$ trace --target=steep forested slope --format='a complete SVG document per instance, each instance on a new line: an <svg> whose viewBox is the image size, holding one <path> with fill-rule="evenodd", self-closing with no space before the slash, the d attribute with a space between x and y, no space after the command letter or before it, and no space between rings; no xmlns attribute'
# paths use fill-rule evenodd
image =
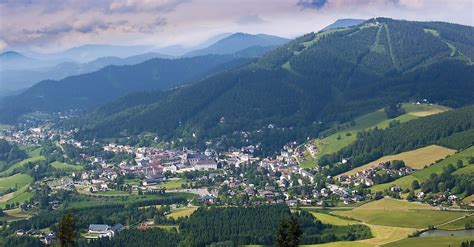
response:
<svg viewBox="0 0 474 247"><path fill-rule="evenodd" d="M472 27L444 23L412 22L378 18L366 22L356 27L308 34L266 54L257 61L242 68L219 74L188 87L177 90L151 104L136 105L112 115L100 117L92 114L83 122L81 136L114 136L125 130L128 134L151 130L162 136L172 137L178 134L183 137L194 135L196 139L214 137L237 130L261 128L271 123L279 127L293 127L289 131L302 131L309 126L336 121L347 121L360 114L380 108L392 103L425 98L445 105L457 107L474 102L474 82L473 56L469 51L473 46Z"/></svg>
<svg viewBox="0 0 474 247"><path fill-rule="evenodd" d="M0 120L11 120L23 113L34 111L59 111L74 108L83 108L94 107L131 92L147 90L166 90L200 78L204 78L217 72L237 67L250 60L245 58L236 58L232 56L209 55L200 57L177 59L152 59L136 65L122 66L110 66L95 72L76 76L72 76L59 81L47 80L39 83L18 95L5 98L0 104Z"/></svg>

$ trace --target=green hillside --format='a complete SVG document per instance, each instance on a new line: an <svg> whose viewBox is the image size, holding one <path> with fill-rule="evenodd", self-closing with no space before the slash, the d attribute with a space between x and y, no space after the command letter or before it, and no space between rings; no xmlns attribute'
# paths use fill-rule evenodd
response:
<svg viewBox="0 0 474 247"><path fill-rule="evenodd" d="M327 174L336 175L373 161L384 156L396 154L407 151L438 143L442 139L447 138L455 134L470 130L474 127L474 106L468 106L466 107L430 116L416 119L408 122L396 124L389 128L385 129L375 129L358 133L358 136L356 141L335 153L321 157L320 161L318 165L323 166L327 166L339 162L344 158L351 157L351 162L344 164L339 164L328 167ZM460 148L466 148L470 146L470 143L461 142L466 145Z"/></svg>
<svg viewBox="0 0 474 247"><path fill-rule="evenodd" d="M271 123L278 127L293 127L289 132L273 134L275 139L281 138L281 142L314 136L334 122L346 122L353 118L384 107L390 104L426 98L432 102L455 107L471 103L472 80L474 69L464 57L472 57L468 49L452 54L446 42L465 47L473 47L474 38L469 35L473 27L438 23L401 21L379 18L354 27L308 34L268 53L256 61L244 67L212 76L191 86L179 89L151 103L130 107L107 116L88 115L82 123L79 137L106 137L117 136L121 133L134 134L146 131L153 132L166 139L178 136L195 143L238 130L255 130L263 128ZM426 32L426 28L438 31L439 37ZM222 124L218 123L223 116L226 121Z"/></svg>
<svg viewBox="0 0 474 247"><path fill-rule="evenodd" d="M94 108L109 101L132 92L152 90L165 90L182 85L194 80L199 80L215 73L239 66L251 60L246 58L239 58L229 55L210 55L191 58L169 59L156 58L135 65L117 66L109 66L94 72L65 78L59 81L49 80L42 81L17 95L0 100L0 122L12 122L22 114L37 111L51 112L72 109Z"/></svg>
<svg viewBox="0 0 474 247"><path fill-rule="evenodd" d="M441 174L446 167L450 164L455 165L458 160L462 160L467 166L455 172L455 174L461 174L459 173L468 174L473 169L474 165L469 163L469 159L474 156L474 147L470 147L470 148L455 154L424 169L415 171L414 173L407 176L402 177L396 180L389 183L372 186L371 189L373 191L382 191L388 188L393 185L397 185L404 189L408 188L411 189L411 185L412 181L417 180L421 183L429 179L430 175L434 173Z"/></svg>
<svg viewBox="0 0 474 247"><path fill-rule="evenodd" d="M322 135L323 137L313 140L308 144L316 146L317 150L313 157L309 152L306 152L305 159L302 164L303 167L312 167L317 163L319 158L322 156L334 153L353 142L356 141L358 132L376 127L380 129L387 128L392 121L406 122L417 118L439 113L449 110L449 108L444 106L425 104L403 104L402 107L405 111L405 114L389 120L383 108L357 118L353 121L336 127L324 132Z"/></svg>

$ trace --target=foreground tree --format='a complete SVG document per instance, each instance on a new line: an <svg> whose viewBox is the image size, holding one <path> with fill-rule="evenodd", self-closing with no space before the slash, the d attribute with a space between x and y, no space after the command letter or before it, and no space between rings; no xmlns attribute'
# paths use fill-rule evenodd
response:
<svg viewBox="0 0 474 247"><path fill-rule="evenodd" d="M291 215L290 219L283 218L280 223L278 230L278 235L276 241L276 246L279 247L296 247L299 245L302 232L295 216Z"/></svg>
<svg viewBox="0 0 474 247"><path fill-rule="evenodd" d="M71 212L69 212L61 219L58 225L58 238L60 242L60 246L74 246L76 234L75 231L76 220Z"/></svg>

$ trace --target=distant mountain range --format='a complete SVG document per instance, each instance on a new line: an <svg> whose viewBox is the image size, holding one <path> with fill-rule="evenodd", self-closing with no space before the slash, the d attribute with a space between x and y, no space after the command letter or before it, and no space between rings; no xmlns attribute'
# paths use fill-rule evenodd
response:
<svg viewBox="0 0 474 247"><path fill-rule="evenodd" d="M243 130L263 130L270 124L278 128L286 128L280 134L284 140L289 141L297 137L305 138L312 129L321 129L327 123L348 121L354 117L394 103L423 99L454 107L474 103L474 75L474 46L473 27L437 22L419 22L401 21L384 18L377 18L349 28L307 34L267 53L257 60L243 67L220 73L186 87L174 90L165 95L159 92L157 97L147 96L152 102L137 102L133 96L121 98L119 102L111 102L105 112L114 114L103 114L104 110L99 110L79 120L80 137L109 137L124 134L135 134L145 131L153 132L165 138L183 137L197 142Z"/></svg>
<svg viewBox="0 0 474 247"><path fill-rule="evenodd" d="M349 27L356 26L366 21L367 20L361 19L338 19L338 20L322 29L321 31L325 31L333 29L341 28L345 28Z"/></svg>
<svg viewBox="0 0 474 247"><path fill-rule="evenodd" d="M179 54L188 50L182 47L169 47L157 49L151 49L151 47L139 46L134 46L128 47L122 46L100 45L85 45L78 47L72 48L65 51L52 54L46 54L30 53L36 58L31 58L17 52L7 52L0 55L0 97L10 95L16 94L42 80L60 80L69 76L77 75L95 71L110 65L133 65L154 58L173 58L169 55L165 55L160 52ZM235 34L224 33L213 37L194 48L199 49L194 53L186 56L193 56L215 54L225 55L232 54L237 57L257 57L281 44L287 42L287 40L279 37L261 34L255 35L239 33ZM143 53L150 50L155 52Z"/></svg>
<svg viewBox="0 0 474 247"><path fill-rule="evenodd" d="M24 90L38 82L44 80L59 80L69 76L87 73L95 71L110 65L133 65L154 58L169 58L169 56L156 53L148 53L125 58L113 57L102 57L90 62L84 63L73 62L73 61L60 63L51 67L32 69L27 67L28 64L41 64L45 61L30 58L24 59L18 59L15 63L17 64L16 68L11 68L14 66L8 66L7 69L2 68L0 76L0 92L4 92L5 95L12 94L21 90ZM4 64L3 60L0 64ZM23 55L16 53L23 57Z"/></svg>
<svg viewBox="0 0 474 247"><path fill-rule="evenodd" d="M221 55L238 53L239 52L250 48L251 49L257 50L256 54L259 54L258 50L260 49L269 50L266 48L272 47L276 47L285 44L290 40L283 38L269 35L261 34L254 35L245 33L236 33L220 40L213 44L208 47L190 52L184 55L188 57L195 56L211 54L219 54Z"/></svg>
<svg viewBox="0 0 474 247"><path fill-rule="evenodd" d="M246 58L239 58L229 55L210 55L190 58L170 59L155 58L135 65L117 66L108 66L95 72L68 77L60 81L50 80L41 81L18 95L6 97L0 103L0 120L13 119L21 114L36 111L59 111L71 109L83 109L100 105L131 92L150 90L164 90L183 85L191 81L201 79L223 70L235 68L250 61Z"/></svg>

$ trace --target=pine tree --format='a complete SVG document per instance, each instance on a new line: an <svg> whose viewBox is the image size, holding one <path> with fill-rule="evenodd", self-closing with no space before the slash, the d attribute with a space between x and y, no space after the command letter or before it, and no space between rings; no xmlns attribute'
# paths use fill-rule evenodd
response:
<svg viewBox="0 0 474 247"><path fill-rule="evenodd" d="M300 242L300 238L302 234L302 232L298 223L296 217L292 216L290 219L289 223L289 227L288 246L291 247L296 247L298 246Z"/></svg>
<svg viewBox="0 0 474 247"><path fill-rule="evenodd" d="M58 225L58 237L60 241L60 245L63 246L74 246L76 234L75 231L76 220L71 212L69 212L61 219Z"/></svg>
<svg viewBox="0 0 474 247"><path fill-rule="evenodd" d="M289 245L288 241L289 239L289 234L288 230L289 226L287 220L284 218L283 218L280 223L278 230L276 242L276 247L288 247Z"/></svg>

